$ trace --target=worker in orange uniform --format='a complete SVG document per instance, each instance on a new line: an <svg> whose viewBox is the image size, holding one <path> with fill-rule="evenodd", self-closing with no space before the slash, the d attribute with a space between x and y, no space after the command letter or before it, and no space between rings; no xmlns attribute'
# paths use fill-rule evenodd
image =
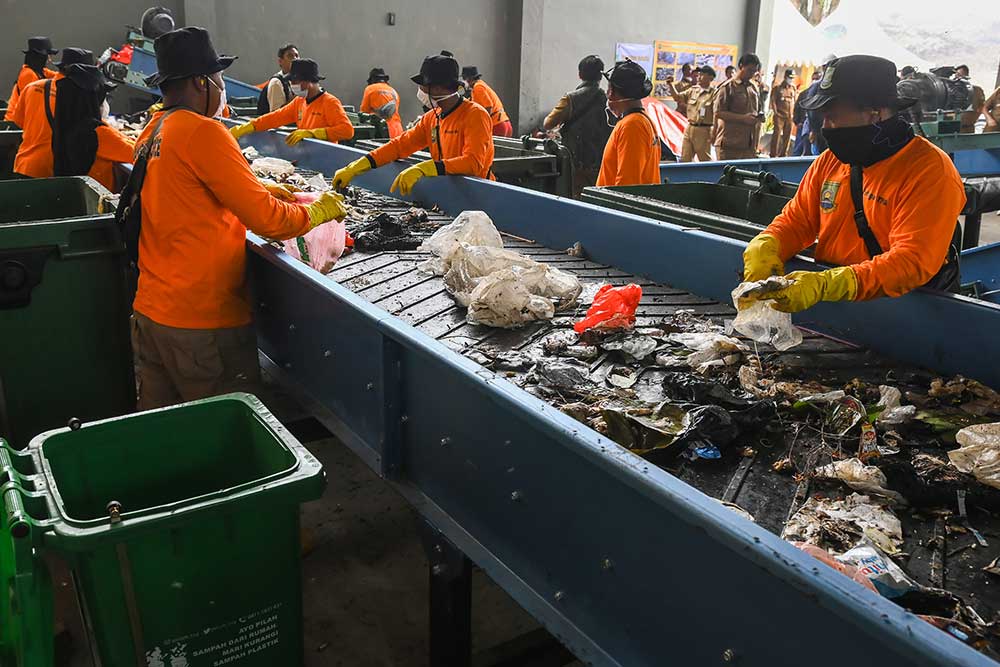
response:
<svg viewBox="0 0 1000 667"><path fill-rule="evenodd" d="M400 99L397 91L388 84L389 77L382 68L374 68L370 71L360 108L360 112L374 114L386 121L390 138L394 138L403 134L403 127L399 111Z"/></svg>
<svg viewBox="0 0 1000 667"><path fill-rule="evenodd" d="M63 77L56 82L56 105L52 128L53 172L55 176L74 176L89 175L110 191L114 189L113 163L131 163L134 149L134 142L103 121L107 92L115 86L108 82L96 65L74 64L63 68Z"/></svg>
<svg viewBox="0 0 1000 667"><path fill-rule="evenodd" d="M308 206L281 201L258 181L231 135L218 120L225 105L225 84L221 74L236 58L217 55L204 28L188 27L166 33L154 41L158 72L147 80L148 86L161 88L165 108L153 115L137 143L136 159L147 150L149 156L141 192L141 228L138 245L139 274L132 326L132 341L141 410L233 391L252 391L259 386L260 372L245 273L246 229L272 239L294 238L325 222L346 215L341 196L330 191ZM277 186L272 192L288 198Z"/></svg>
<svg viewBox="0 0 1000 667"><path fill-rule="evenodd" d="M56 108L56 83L63 78L63 69L74 64L94 65L93 53L88 50L76 48L64 48L62 54L62 60L56 64L57 72L53 78L35 81L23 89L11 120L22 129L22 141L15 158L13 171L19 175L35 178L53 177L52 126Z"/></svg>
<svg viewBox="0 0 1000 667"><path fill-rule="evenodd" d="M660 141L652 122L643 110L642 99L648 96L652 90L652 83L641 66L630 60L618 61L613 68L604 73L608 81L607 120L614 128L605 148L597 186L656 184L661 182L659 168L661 154Z"/></svg>
<svg viewBox="0 0 1000 667"><path fill-rule="evenodd" d="M358 175L423 150L429 150L432 158L403 170L392 183L390 190L409 196L419 179L444 175L465 175L495 180L492 173L494 150L492 135L493 124L489 113L478 104L463 97L460 91L459 66L457 60L449 56L436 55L425 58L419 73L410 79L418 85L417 99L431 109L420 118L415 126L389 142L336 172L333 179L334 188L343 189Z"/></svg>
<svg viewBox="0 0 1000 667"><path fill-rule="evenodd" d="M513 128L509 118L505 111L503 104L496 92L482 80L482 76L476 66L467 66L462 68L461 77L465 84L466 88L470 93L471 100L486 109L491 116L493 123L492 133L494 136L509 137L513 136Z"/></svg>
<svg viewBox="0 0 1000 667"><path fill-rule="evenodd" d="M772 300L778 310L798 313L821 301L867 300L883 296L897 297L921 286L944 290L957 289L959 280L955 239L958 216L966 201L962 180L948 156L924 138L916 136L899 112L916 102L896 93L896 67L892 62L875 56L853 55L833 60L827 67L816 93L801 103L806 110L822 110L825 119L822 132L829 146L808 169L794 197L766 229L750 242L744 254L744 280L756 281L784 273L784 262L815 243L815 260L838 267L820 271L800 271L789 274L790 286L753 297Z"/></svg>
<svg viewBox="0 0 1000 667"><path fill-rule="evenodd" d="M13 111L17 104L21 91L31 83L40 79L47 79L55 76L57 72L45 66L51 63L51 56L59 52L52 48L51 40L47 37L37 36L28 39L27 50L23 51L24 55L24 62L13 87L8 101L8 105L4 120L13 122Z"/></svg>
<svg viewBox="0 0 1000 667"><path fill-rule="evenodd" d="M286 106L231 129L231 133L237 140L243 136L254 132L268 130L295 123L299 128L288 135L285 142L289 145L295 145L307 138L319 139L336 143L354 137L354 128L339 99L323 89L319 82L326 78L319 75L318 63L311 59L298 59L292 63L288 76L295 99Z"/></svg>

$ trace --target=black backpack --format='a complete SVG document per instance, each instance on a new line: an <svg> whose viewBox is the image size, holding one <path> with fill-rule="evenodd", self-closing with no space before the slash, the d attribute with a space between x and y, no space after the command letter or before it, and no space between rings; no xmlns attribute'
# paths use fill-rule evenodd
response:
<svg viewBox="0 0 1000 667"><path fill-rule="evenodd" d="M282 75L276 75L271 78L264 87L258 97L257 104L257 111L258 115L264 115L271 111L267 95L270 81L276 79L280 81L282 85L286 102L292 97L291 87L287 79Z"/></svg>
<svg viewBox="0 0 1000 667"><path fill-rule="evenodd" d="M131 290L134 295L139 272L138 262L139 242L142 220L141 192L145 178L147 165L152 147L158 139L164 121L177 108L166 110L157 121L148 139L138 148L129 178L122 190L115 216L115 222L122 235L128 261L128 276Z"/></svg>

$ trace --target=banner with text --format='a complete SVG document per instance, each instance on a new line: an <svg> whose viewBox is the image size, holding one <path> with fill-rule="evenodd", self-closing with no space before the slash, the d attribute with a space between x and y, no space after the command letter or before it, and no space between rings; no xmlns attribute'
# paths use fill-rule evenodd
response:
<svg viewBox="0 0 1000 667"><path fill-rule="evenodd" d="M652 44L626 43L617 43L615 61L622 61L627 58L641 65L645 70L648 76L652 79L653 73L654 48Z"/></svg>
<svg viewBox="0 0 1000 667"><path fill-rule="evenodd" d="M676 81L682 79L682 65L689 64L693 68L707 65L712 67L717 73L716 83L724 80L724 71L727 66L734 65L737 59L737 46L733 44L710 44L689 42L659 41L655 43L654 75L652 79L654 84L653 96L664 99L670 98L666 83L670 76Z"/></svg>

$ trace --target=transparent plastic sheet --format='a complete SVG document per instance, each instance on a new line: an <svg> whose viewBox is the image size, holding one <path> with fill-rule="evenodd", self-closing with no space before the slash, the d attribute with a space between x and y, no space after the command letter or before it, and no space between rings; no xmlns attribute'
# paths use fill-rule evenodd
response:
<svg viewBox="0 0 1000 667"><path fill-rule="evenodd" d="M478 280L476 286L469 296L467 320L471 323L503 328L518 327L528 322L552 318L558 308L573 304L580 291L579 281L573 275L536 263L529 266L513 265L491 273Z"/></svg>
<svg viewBox="0 0 1000 667"><path fill-rule="evenodd" d="M959 471L972 474L982 483L995 488L1000 488L1000 423L990 423L970 426L957 431L955 438L960 447L948 452L949 460Z"/></svg>
<svg viewBox="0 0 1000 667"><path fill-rule="evenodd" d="M288 177L295 171L295 167L291 162L279 158L267 157L260 157L252 160L250 167L254 174L260 177L269 177L277 180L281 180Z"/></svg>
<svg viewBox="0 0 1000 667"><path fill-rule="evenodd" d="M445 285L451 295L463 306L468 306L471 300L471 294L482 279L496 272L517 266L526 269L535 267L538 263L513 251L489 246L478 246L460 243L450 254L449 268L444 275Z"/></svg>
<svg viewBox="0 0 1000 667"><path fill-rule="evenodd" d="M485 246L495 248L503 248L503 243L500 235L489 216L481 211L464 211L456 217L453 222L437 231L419 246L418 250L431 253L435 256L420 264L418 268L422 271L434 275L444 275L450 267L452 257L461 247L463 243L469 246Z"/></svg>
<svg viewBox="0 0 1000 667"><path fill-rule="evenodd" d="M791 314L775 310L769 301L763 300L753 301L741 307L740 300L751 294L772 291L786 287L792 283L783 277L773 277L762 281L742 283L734 289L731 295L733 304L737 311L737 315L730 325L730 331L735 331L757 342L770 344L779 351L788 350L800 344L803 340L801 331L792 324Z"/></svg>

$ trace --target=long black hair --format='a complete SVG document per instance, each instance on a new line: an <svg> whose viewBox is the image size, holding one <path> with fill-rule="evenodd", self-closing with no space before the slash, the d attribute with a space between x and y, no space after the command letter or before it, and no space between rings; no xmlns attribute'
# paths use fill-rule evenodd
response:
<svg viewBox="0 0 1000 667"><path fill-rule="evenodd" d="M101 116L101 106L106 96L106 90L102 84L94 89L86 89L80 86L69 78L64 78L56 82L56 99L52 138L55 176L79 176L88 174L96 158L98 144L97 127L103 124Z"/></svg>
<svg viewBox="0 0 1000 667"><path fill-rule="evenodd" d="M44 68L47 63L49 58L48 54L39 53L32 51L28 51L24 57L24 64L37 74L36 75L40 78L45 78Z"/></svg>

